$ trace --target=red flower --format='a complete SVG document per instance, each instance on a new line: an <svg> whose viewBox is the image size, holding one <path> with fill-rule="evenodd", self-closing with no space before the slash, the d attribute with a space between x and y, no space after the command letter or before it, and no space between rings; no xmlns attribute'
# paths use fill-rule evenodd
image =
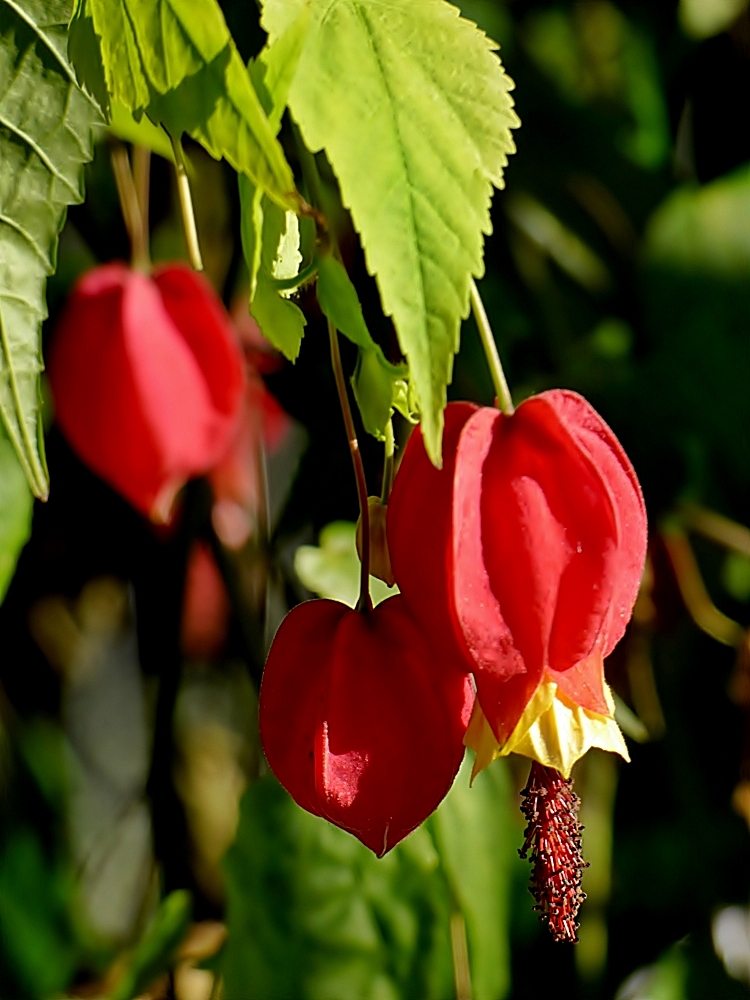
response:
<svg viewBox="0 0 750 1000"><path fill-rule="evenodd" d="M385 854L430 814L448 791L463 758L463 738L474 697L468 677L434 654L408 614L402 599L394 596L367 614L355 611L336 601L322 600L306 602L291 611L277 633L266 664L260 694L260 732L270 768L300 806L353 833L378 856Z"/></svg>
<svg viewBox="0 0 750 1000"><path fill-rule="evenodd" d="M86 273L73 291L57 330L50 358L50 377L60 426L83 461L142 512L162 522L168 519L176 492L189 477L207 472L222 456L233 433L243 392L243 361L227 313L204 278L180 264L157 269L151 277L115 262Z"/></svg>
<svg viewBox="0 0 750 1000"><path fill-rule="evenodd" d="M596 726L608 722L613 710L604 681L603 660L621 638L635 603L646 552L646 515L640 488L630 462L610 429L583 398L569 391L553 390L527 400L509 417L494 409L454 403L446 411L443 470L437 471L428 460L419 432L412 435L394 486L388 510L389 545L394 575L412 615L476 678L478 700L498 748L516 749L566 773L588 745L604 745L601 726L593 738L584 731L589 722ZM547 712L569 713L568 732L561 734L557 715L551 731L531 731ZM467 741L476 749L481 718Z"/></svg>

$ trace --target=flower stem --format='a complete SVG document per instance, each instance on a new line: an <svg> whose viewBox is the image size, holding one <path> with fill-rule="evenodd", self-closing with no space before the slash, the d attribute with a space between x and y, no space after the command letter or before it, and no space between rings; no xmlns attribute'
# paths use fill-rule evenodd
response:
<svg viewBox="0 0 750 1000"><path fill-rule="evenodd" d="M179 138L170 137L174 153L179 201L190 263L194 270L203 271L203 264L200 249L193 205L183 148Z"/></svg>
<svg viewBox="0 0 750 1000"><path fill-rule="evenodd" d="M387 422L385 433L385 455L381 493L381 503L385 506L388 502L393 483L394 473L394 461L395 443L392 419Z"/></svg>
<svg viewBox="0 0 750 1000"><path fill-rule="evenodd" d="M138 194L134 180L126 147L118 142L111 149L111 162L124 222L131 243L131 265L134 269L146 272L150 271L150 263L147 233L147 221L145 226Z"/></svg>
<svg viewBox="0 0 750 1000"><path fill-rule="evenodd" d="M149 216L150 182L151 150L139 145L134 145L132 152L132 171L135 189L139 207L143 242L147 256L149 253Z"/></svg>
<svg viewBox="0 0 750 1000"><path fill-rule="evenodd" d="M474 279L470 277L470 291L472 308L495 389L497 406L506 416L510 416L515 412L509 388L502 366L488 317Z"/></svg>
<svg viewBox="0 0 750 1000"><path fill-rule="evenodd" d="M369 591L370 545L368 498L365 474L349 401L340 354L337 330L329 319L328 325L332 365L356 480L360 511L360 520L362 532L360 592L357 610L365 612L372 611L372 604Z"/></svg>

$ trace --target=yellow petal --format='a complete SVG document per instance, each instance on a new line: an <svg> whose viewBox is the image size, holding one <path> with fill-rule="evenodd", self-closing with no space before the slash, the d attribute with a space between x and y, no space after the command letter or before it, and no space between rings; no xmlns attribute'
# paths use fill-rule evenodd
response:
<svg viewBox="0 0 750 1000"><path fill-rule="evenodd" d="M515 753L532 758L544 765L555 768L568 778L575 763L592 747L618 753L628 762L630 758L622 733L613 718L592 712L574 703L561 692L556 683L545 677L527 706L512 734L502 747L497 742L477 700L464 741L476 754L471 780L497 757ZM611 713L614 708L609 690L605 684L605 692Z"/></svg>

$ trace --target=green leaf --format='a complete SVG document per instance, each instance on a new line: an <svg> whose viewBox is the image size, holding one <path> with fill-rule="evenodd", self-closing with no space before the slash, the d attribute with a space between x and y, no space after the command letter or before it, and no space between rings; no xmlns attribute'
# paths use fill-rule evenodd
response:
<svg viewBox="0 0 750 1000"><path fill-rule="evenodd" d="M251 306L251 313L258 323L266 339L292 362L298 357L306 323L304 315L297 305L280 295L270 280L265 275L259 274L257 284L256 293Z"/></svg>
<svg viewBox="0 0 750 1000"><path fill-rule="evenodd" d="M299 546L295 553L294 568L303 586L320 597L341 601L352 608L356 606L359 595L361 565L356 546L356 526L353 522L337 521L327 525L320 533L318 546L306 545ZM400 592L397 586L389 587L382 580L370 575L370 593L374 605Z"/></svg>
<svg viewBox="0 0 750 1000"><path fill-rule="evenodd" d="M311 152L325 150L339 180L342 197L361 236L369 271L376 276L385 312L393 318L403 351L408 361L421 413L427 448L433 461L439 463L443 410L462 318L469 313L469 277L483 274L483 234L491 232L489 208L493 185L501 187L508 154L514 151L510 130L518 125L509 92L512 86L486 36L445 0L415 2L379 0L266 0L262 19L272 45L310 6L310 24L289 95L289 107Z"/></svg>
<svg viewBox="0 0 750 1000"><path fill-rule="evenodd" d="M13 575L18 557L30 534L33 505L32 495L16 454L10 442L4 434L0 434L0 603L3 599Z"/></svg>
<svg viewBox="0 0 750 1000"><path fill-rule="evenodd" d="M244 253L251 279L251 293L250 310L268 341L293 362L298 356L306 322L304 315L296 305L280 294L274 284L274 272L282 239L287 230L288 219L284 211L261 195L247 178L239 177L239 183L242 212L241 229Z"/></svg>
<svg viewBox="0 0 750 1000"><path fill-rule="evenodd" d="M466 922L473 993L474 1000L498 1000L508 994L510 982L509 902L511 875L509 864L514 854L513 830L510 816L511 794L505 762L497 762L481 773L470 788L471 760L468 754L451 790L432 818L438 850L455 898Z"/></svg>
<svg viewBox="0 0 750 1000"><path fill-rule="evenodd" d="M356 345L367 350L374 350L376 346L366 325L357 293L342 263L331 254L320 256L318 263L318 277L317 296L320 307L324 314L340 332Z"/></svg>
<svg viewBox="0 0 750 1000"><path fill-rule="evenodd" d="M731 280L746 279L750 276L750 238L744 221L750 211L750 165L743 166L704 185L687 184L676 189L662 202L650 219L645 233L644 256L647 263L688 275L703 275Z"/></svg>
<svg viewBox="0 0 750 1000"><path fill-rule="evenodd" d="M71 25L70 52L81 80L98 97L104 79L108 98L117 101L137 116L144 111L156 125L162 124L176 138L186 131L217 158L223 157L237 170L246 174L276 202L295 211L301 206L292 171L266 117L245 66L233 42L217 0L90 0L79 0ZM90 51L92 36L98 40L98 58Z"/></svg>
<svg viewBox="0 0 750 1000"><path fill-rule="evenodd" d="M223 965L226 1000L343 1000L399 1000L403 997L440 1000L452 995L450 952L448 933L449 895L429 833L421 828L381 860L376 858L352 836L301 810L271 776L252 783L243 799L237 837L224 862L228 895L227 920L229 932Z"/></svg>
<svg viewBox="0 0 750 1000"><path fill-rule="evenodd" d="M117 101L112 101L110 107L110 119L109 128L111 133L124 141L145 147L164 158L174 162L174 154L170 140L166 132L161 128L156 126L144 115L138 122L126 107Z"/></svg>
<svg viewBox="0 0 750 1000"><path fill-rule="evenodd" d="M111 995L110 1000L131 1000L139 995L156 979L171 967L176 949L185 937L192 917L192 901L189 893L183 889L170 893L162 903L148 931L136 950L125 974Z"/></svg>
<svg viewBox="0 0 750 1000"><path fill-rule="evenodd" d="M357 293L342 263L331 254L326 254L318 259L318 274L317 295L320 308L335 327L360 348L357 365L352 381L355 396L366 431L380 440L384 439L386 426L391 418L397 392L397 382L404 380L408 374L405 366L390 365L379 346L374 342L366 325Z"/></svg>
<svg viewBox="0 0 750 1000"><path fill-rule="evenodd" d="M397 404L401 386L405 384L406 370L391 365L385 360L380 349L360 349L352 383L354 394L366 431L380 440L385 440L386 428Z"/></svg>
<svg viewBox="0 0 750 1000"><path fill-rule="evenodd" d="M35 1000L45 1000L53 996L60 996L73 977L79 958L79 949L72 930L73 882L68 872L48 858L36 830L20 826L8 834L0 845L0 935L3 965L11 968L22 989L21 996Z"/></svg>
<svg viewBox="0 0 750 1000"><path fill-rule="evenodd" d="M3 166L0 175L0 414L34 494L45 499L49 488L40 415L41 323L46 316L45 281L55 268L58 235L64 222L67 206L83 199L83 166L93 154L93 129L102 119L93 102L79 88L65 54L67 24L70 14L69 0L0 0L0 162Z"/></svg>

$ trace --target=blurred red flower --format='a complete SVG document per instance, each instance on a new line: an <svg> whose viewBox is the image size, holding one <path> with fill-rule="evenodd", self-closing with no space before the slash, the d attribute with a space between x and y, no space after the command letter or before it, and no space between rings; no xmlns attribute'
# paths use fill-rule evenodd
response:
<svg viewBox="0 0 750 1000"><path fill-rule="evenodd" d="M76 284L60 321L51 350L49 371L59 425L82 460L140 511L156 521L168 521L176 493L189 477L206 473L224 455L234 433L243 394L243 359L228 314L206 280L180 263L160 267L150 276L115 262L90 271Z"/></svg>

